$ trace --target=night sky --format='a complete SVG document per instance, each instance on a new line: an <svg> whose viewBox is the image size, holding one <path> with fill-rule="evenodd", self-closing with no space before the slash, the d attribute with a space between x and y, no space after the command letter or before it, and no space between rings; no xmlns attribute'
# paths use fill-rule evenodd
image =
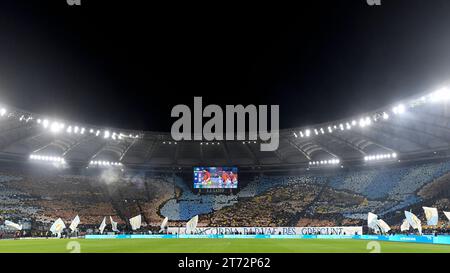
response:
<svg viewBox="0 0 450 273"><path fill-rule="evenodd" d="M203 96L204 104L280 104L280 127L302 126L357 115L395 102L403 98L425 91L432 90L450 79L450 0L382 0L382 6L368 6L365 0L297 1L295 6L277 6L276 1L263 4L258 1L246 6L239 2L218 2L206 1L198 4L169 2L165 5L143 4L150 1L116 1L82 0L82 6L68 6L65 0L38 1L12 0L0 2L0 102L26 110L59 118L98 125L141 130L169 131L174 119L170 118L170 111L175 104L193 104L193 96Z"/></svg>

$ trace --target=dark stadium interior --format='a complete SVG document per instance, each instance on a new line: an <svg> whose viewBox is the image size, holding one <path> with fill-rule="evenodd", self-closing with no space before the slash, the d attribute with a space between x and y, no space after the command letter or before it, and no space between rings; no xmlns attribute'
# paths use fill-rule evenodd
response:
<svg viewBox="0 0 450 273"><path fill-rule="evenodd" d="M141 214L144 226L139 232L159 232L160 223L167 217L171 227L183 227L189 219L199 214L199 227L317 227L362 226L367 232L367 214L371 211L384 219L398 233L405 209L424 219L423 205L441 210L450 210L450 93L448 77L450 73L450 32L449 1L436 1L435 5L426 5L426 1L384 1L381 7L370 7L362 0L302 3L302 10L289 7L290 15L263 5L256 7L213 7L200 2L188 12L183 3L173 9L161 4L118 4L111 1L86 1L79 7L69 7L66 3L5 1L0 4L0 233L12 236L3 226L5 219L23 224L26 236L46 234L57 217L67 222L80 215L81 234L99 234L98 227L105 215L113 217L122 232L131 232L129 218ZM193 96L203 96L205 104L280 105L279 147L274 151L260 151L261 140L174 140L170 132L172 107L178 104L193 105ZM193 167L224 166L239 168L237 189L206 190L193 188ZM442 217L439 223L442 232L449 232ZM436 228L424 226L425 231Z"/></svg>

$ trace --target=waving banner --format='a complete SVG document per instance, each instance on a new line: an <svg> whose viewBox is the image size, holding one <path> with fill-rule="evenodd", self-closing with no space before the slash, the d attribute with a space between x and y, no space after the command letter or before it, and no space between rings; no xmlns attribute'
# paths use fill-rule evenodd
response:
<svg viewBox="0 0 450 273"><path fill-rule="evenodd" d="M368 227L376 231L377 229L378 231L378 224L377 226L378 217L377 215L370 212L368 214L368 218L367 223Z"/></svg>
<svg viewBox="0 0 450 273"><path fill-rule="evenodd" d="M403 233L403 231L408 231L410 228L410 226L407 220L408 219L404 219L402 224L400 228L400 229Z"/></svg>
<svg viewBox="0 0 450 273"><path fill-rule="evenodd" d="M168 221L168 217L164 217L166 218L162 221L160 228L160 232L159 230L160 233L164 231L164 230L167 225Z"/></svg>
<svg viewBox="0 0 450 273"><path fill-rule="evenodd" d="M134 217L129 220L132 228L132 230L136 230L140 228L141 226L141 215L139 215Z"/></svg>
<svg viewBox="0 0 450 273"><path fill-rule="evenodd" d="M422 233L421 221L420 221L417 216L410 212L406 211L404 212L405 214L406 220L407 220L409 224L413 229L417 229L419 232L419 234L423 234Z"/></svg>
<svg viewBox="0 0 450 273"><path fill-rule="evenodd" d="M192 218L192 219L187 222L186 227L186 234L190 234L194 232L197 226L198 222L198 215L197 215Z"/></svg>
<svg viewBox="0 0 450 273"><path fill-rule="evenodd" d="M443 212L445 216L446 216L449 221L450 221L450 212L447 212L445 211Z"/></svg>
<svg viewBox="0 0 450 273"><path fill-rule="evenodd" d="M116 232L120 232L117 227L117 225L118 223L114 221L113 220L111 216L110 217L110 221L112 226L112 230Z"/></svg>
<svg viewBox="0 0 450 273"><path fill-rule="evenodd" d="M78 224L79 226L80 220L80 219L78 215L76 215L76 216L72 221L69 227L73 233L74 232L78 229L77 228Z"/></svg>
<svg viewBox="0 0 450 273"><path fill-rule="evenodd" d="M5 220L5 225L8 227L18 230L22 230L22 225L17 224L8 220Z"/></svg>
<svg viewBox="0 0 450 273"><path fill-rule="evenodd" d="M50 230L52 233L53 234L58 234L56 235L60 236L62 232L66 227L65 224L61 218L58 218L53 224L50 229Z"/></svg>
<svg viewBox="0 0 450 273"><path fill-rule="evenodd" d="M427 207L423 207L424 212L427 220L427 225L432 226L436 226L438 223L438 210L435 208Z"/></svg>
<svg viewBox="0 0 450 273"><path fill-rule="evenodd" d="M388 224L384 221L380 219L378 221L377 219L377 224L379 228L382 233L386 233L390 231L391 229Z"/></svg>
<svg viewBox="0 0 450 273"><path fill-rule="evenodd" d="M106 217L104 217L102 222L101 223L101 224L99 228L101 234L103 234L103 232L106 226Z"/></svg>

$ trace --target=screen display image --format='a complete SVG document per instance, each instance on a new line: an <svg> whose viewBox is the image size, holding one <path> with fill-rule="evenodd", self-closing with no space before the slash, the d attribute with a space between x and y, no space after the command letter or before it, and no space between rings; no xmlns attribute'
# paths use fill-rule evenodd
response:
<svg viewBox="0 0 450 273"><path fill-rule="evenodd" d="M238 167L194 167L194 188L199 189L233 189L237 188L238 184Z"/></svg>

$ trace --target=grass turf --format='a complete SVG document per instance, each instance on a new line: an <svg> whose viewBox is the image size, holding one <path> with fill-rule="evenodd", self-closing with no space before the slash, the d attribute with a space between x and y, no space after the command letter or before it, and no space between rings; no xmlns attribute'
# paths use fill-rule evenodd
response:
<svg viewBox="0 0 450 273"><path fill-rule="evenodd" d="M341 239L337 240L315 239L99 239L80 239L76 240L66 239L34 239L32 240L4 240L0 241L0 253L68 253L72 251L68 245L71 241L75 241L79 243L81 253L368 253L372 251L367 248L369 241L362 240L345 240ZM450 253L450 245L439 245L408 243L380 242L380 253Z"/></svg>

